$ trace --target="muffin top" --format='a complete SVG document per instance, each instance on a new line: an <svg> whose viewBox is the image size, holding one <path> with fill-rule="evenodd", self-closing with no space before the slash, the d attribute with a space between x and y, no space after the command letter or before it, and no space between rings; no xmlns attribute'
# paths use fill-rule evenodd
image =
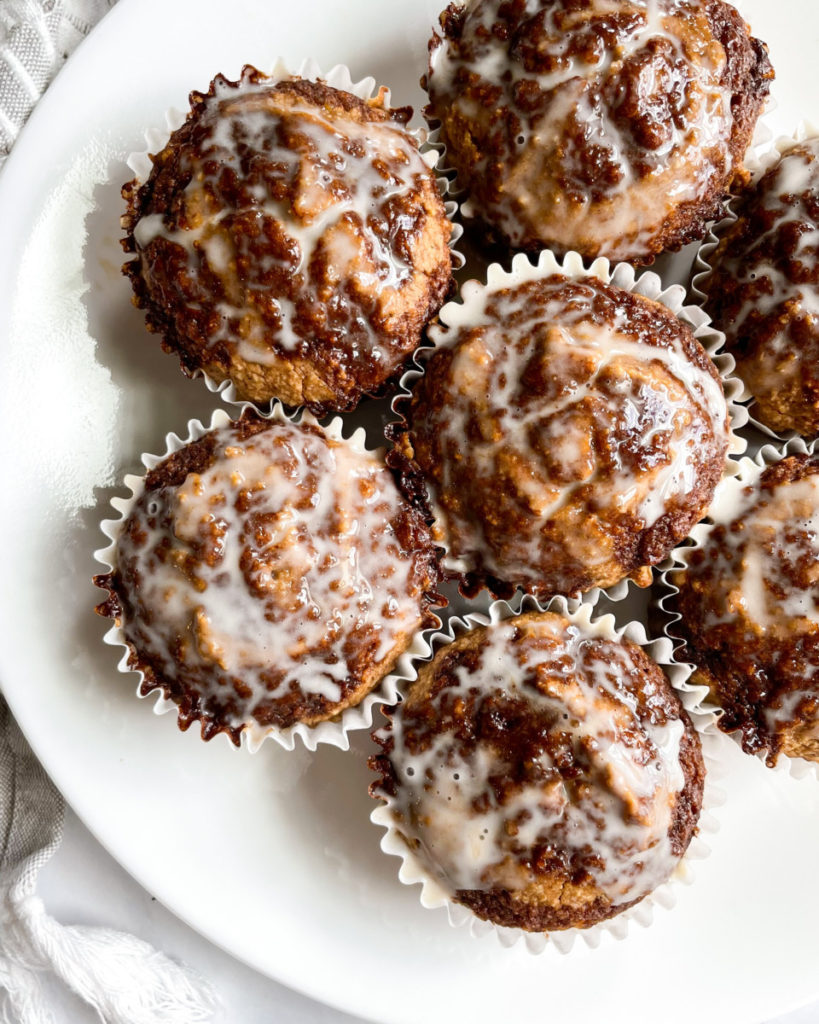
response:
<svg viewBox="0 0 819 1024"><path fill-rule="evenodd" d="M707 295L706 308L726 335L728 349L735 355L738 373L756 400L755 415L773 430L793 430L809 436L819 432L819 137L794 146L766 173L738 207L738 219L726 233L711 260L713 270L701 284Z"/></svg>
<svg viewBox="0 0 819 1024"><path fill-rule="evenodd" d="M662 670L635 644L614 638L596 625L581 627L554 613L531 613L467 633L438 650L432 662L425 665L386 729L375 735L385 752L372 762L383 778L371 790L388 798L399 830L456 901L497 924L538 931L591 925L634 904L670 877L694 833L702 799L703 767L698 737Z"/></svg>
<svg viewBox="0 0 819 1024"><path fill-rule="evenodd" d="M126 185L125 248L136 257L124 266L150 329L162 334L165 348L177 352L186 372L202 368L216 380L232 379L239 397L261 402L274 397L292 405L307 404L316 412L353 407L364 393L376 392L418 345L422 328L442 302L451 282L450 228L435 177L405 127L411 108L387 109L384 92L367 101L320 82L294 78L276 81L247 66L236 83L217 76L206 94L192 93L189 118L155 157L148 181Z"/></svg>
<svg viewBox="0 0 819 1024"><path fill-rule="evenodd" d="M479 579L489 577L541 594L567 594L607 586L661 560L705 513L723 469L729 435L726 403L717 370L688 328L663 305L592 278L553 276L472 293L449 329L436 333L436 349L412 395L407 433L398 439L398 448L429 481L440 539L448 549L450 566Z"/></svg>
<svg viewBox="0 0 819 1024"><path fill-rule="evenodd" d="M428 533L419 515L406 504L378 455L328 435L319 425L247 417L210 432L164 459L146 475L144 490L125 519L116 544L115 570L96 582L111 593L100 611L119 620L131 652L130 665L144 673L143 694L159 687L178 704L181 727L200 719L204 739L222 730L236 742L247 725L286 727L300 721L312 726L357 702L388 673L428 614L426 594L436 583L435 560Z"/></svg>
<svg viewBox="0 0 819 1024"><path fill-rule="evenodd" d="M427 84L430 101L426 115L440 123L449 158L470 195L473 211L514 248L576 250L584 256L650 262L654 255L704 235L706 221L718 215L724 193L742 169L742 160L773 74L764 45L754 38L734 7L717 0L474 0L466 5L452 3L441 17L442 35L432 36Z"/></svg>
<svg viewBox="0 0 819 1024"><path fill-rule="evenodd" d="M738 729L744 749L750 753L765 752L772 765L780 752L819 761L819 495L819 456L798 455L787 457L764 470L757 481L743 488L732 505L720 506L719 517L702 544L688 553L686 570L673 573L671 579L681 591L665 603L682 617L671 629L685 640L684 657L698 665L699 680L710 687L712 699L724 710L719 725L727 733Z"/></svg>

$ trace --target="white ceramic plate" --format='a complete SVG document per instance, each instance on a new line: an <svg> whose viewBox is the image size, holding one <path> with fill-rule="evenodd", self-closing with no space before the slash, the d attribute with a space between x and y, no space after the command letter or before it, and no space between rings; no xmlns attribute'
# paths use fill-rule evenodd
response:
<svg viewBox="0 0 819 1024"><path fill-rule="evenodd" d="M177 731L173 716L158 718L115 668L116 652L100 643L106 627L91 611L99 595L90 584L101 512L125 472L137 470L141 450L162 450L164 434L215 405L200 382L188 382L145 330L119 271L119 186L128 176L124 160L169 105L184 106L189 88L204 88L215 71L235 74L245 61L268 67L279 53L293 63L311 54L326 68L340 61L393 87L395 99L418 106L426 40L442 0L230 0L122 0L70 61L36 111L0 177L0 425L4 499L0 508L0 679L15 714L47 769L90 828L143 885L197 929L261 971L340 1008L383 1022L599 1020L619 1021L758 1021L819 996L819 874L819 783L770 772L725 741L728 801L711 858L696 866L696 884L678 892L678 906L623 942L537 957L450 929L444 913L422 910L416 891L398 884L395 861L379 853L380 832L371 825L364 750L285 753L270 743L255 757ZM814 88L819 31L819 8L802 0L748 0L742 9L769 44L779 75L774 129L789 130L802 114L819 120Z"/></svg>

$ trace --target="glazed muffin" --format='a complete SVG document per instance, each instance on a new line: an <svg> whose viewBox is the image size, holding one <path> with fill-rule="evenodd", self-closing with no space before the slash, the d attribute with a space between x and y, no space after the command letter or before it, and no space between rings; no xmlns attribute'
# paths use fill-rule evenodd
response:
<svg viewBox="0 0 819 1024"><path fill-rule="evenodd" d="M673 572L669 579L680 591L665 601L667 609L681 616L669 629L685 641L679 656L698 667L692 682L708 685L712 701L723 711L718 723L724 732L736 732L747 753L765 753L768 764L774 766L780 753L819 762L819 457L798 455L787 457L763 470L756 480L736 490L736 499L722 510L701 544L686 554L686 569Z"/></svg>
<svg viewBox="0 0 819 1024"><path fill-rule="evenodd" d="M217 382L232 380L238 398L262 403L274 397L291 406L305 405L317 413L353 408L364 394L377 393L417 347L423 327L440 307L451 283L450 226L435 177L406 128L411 108L388 109L383 89L375 99L365 100L321 82L293 78L276 81L247 66L236 83L217 76L206 94L192 93L189 117L155 157L148 181L126 184L125 249L135 255L124 267L149 329L161 335L164 349L177 354L186 373L202 370Z"/></svg>
<svg viewBox="0 0 819 1024"><path fill-rule="evenodd" d="M389 726L375 735L384 752L370 762L380 776L370 792L386 800L397 830L451 899L497 925L541 931L590 926L629 908L671 877L695 832L702 801L704 769L698 735L661 668L635 644L606 633L595 624L582 627L555 613L531 613L467 633L438 650L432 661L422 666L404 701L393 712Z"/></svg>
<svg viewBox="0 0 819 1024"><path fill-rule="evenodd" d="M426 116L439 124L449 160L470 197L471 212L514 249L576 250L584 256L643 262L704 235L706 222L720 215L726 190L745 176L742 162L773 76L765 45L753 37L735 8L721 0L627 0L613 5L609 0L510 0L473 0L468 4L451 3L441 18L442 34L432 36L426 86L430 97Z"/></svg>
<svg viewBox="0 0 819 1024"><path fill-rule="evenodd" d="M819 433L819 137L792 146L747 194L737 211L739 217L725 234L711 260L712 271L698 284L706 294L706 308L718 327L726 333L727 348L736 358L736 371L755 400L754 415L774 431L795 431L806 436Z"/></svg>
<svg viewBox="0 0 819 1024"><path fill-rule="evenodd" d="M97 611L116 620L130 651L129 666L143 673L142 695L158 688L178 705L181 729L199 719L204 739L223 731L238 745L242 731L281 730L300 722L313 727L359 702L388 674L419 628L434 623L428 595L436 581L436 559L425 524L404 500L380 457L311 423L247 416L214 430L165 457L145 477L143 490L125 518L117 539L113 571L94 580L110 594Z"/></svg>
<svg viewBox="0 0 819 1024"><path fill-rule="evenodd" d="M686 325L661 304L590 277L574 279L558 275L481 289L453 314L454 327L435 330L436 347L408 405L406 430L396 438L397 455L427 479L439 540L448 550L447 566L465 575L465 590L487 583L499 595L505 584L545 596L611 586L628 575L645 584L651 580L650 566L662 560L705 514L723 470L730 435L726 402L716 368Z"/></svg>

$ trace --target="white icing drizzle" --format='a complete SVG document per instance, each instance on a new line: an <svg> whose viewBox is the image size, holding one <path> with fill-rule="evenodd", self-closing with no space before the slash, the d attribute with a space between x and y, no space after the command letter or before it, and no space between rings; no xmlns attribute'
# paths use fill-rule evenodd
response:
<svg viewBox="0 0 819 1024"><path fill-rule="evenodd" d="M681 630L692 647L692 656L712 675L712 696L726 710L725 730L740 729L746 751L767 750L767 763L773 767L780 752L817 759L819 731L819 476L809 472L800 478L772 480L770 471L756 471L748 484L739 479L725 482L712 512L714 524L686 559L689 568L679 581ZM804 456L795 456L782 461L805 464ZM814 458L799 473L816 467ZM814 746L813 754L806 752L806 744Z"/></svg>
<svg viewBox="0 0 819 1024"><path fill-rule="evenodd" d="M126 634L143 657L148 653L161 662L167 679L178 678L218 705L233 698L241 711L225 723L238 728L252 717L258 705L282 695L294 686L334 703L341 701L344 682L360 683L358 659L367 652L368 665L382 663L418 626L421 615L414 554L403 551L392 524L405 505L389 472L375 456L358 450L352 443L329 439L320 428L278 422L243 442L233 424L216 431L215 461L204 473L190 473L180 486L154 490L144 495L133 512L119 539L117 561L127 591L141 610L123 624Z"/></svg>
<svg viewBox="0 0 819 1024"><path fill-rule="evenodd" d="M598 254L621 260L644 250L676 206L700 199L732 173L730 147L733 123L731 87L722 81L726 58L723 48L713 37L701 3L684 0L595 0L569 13L562 4L528 0L518 26L530 19L539 27L537 54L540 59L550 58L554 69L543 72L528 71L521 56L510 53L510 43L491 32L499 7L494 0L473 0L467 11L463 37L474 54L463 58L447 40L430 53L429 94L440 111L453 104L463 116L484 123L491 114L478 108L470 95L463 98L455 77L464 69L503 93L500 102L522 120L515 151L506 152L499 197L489 202L482 192L480 202L490 206L491 217L515 245L529 241L526 235L548 225L548 236L566 248L584 248L595 238ZM673 95L685 102L685 117L673 116L662 121L665 137L652 147L624 136L625 126L615 116L624 95L615 91L616 103L601 93L601 84L619 74L625 62L659 42L665 55L646 67L637 86L642 106L649 110L655 98ZM578 132L619 171L616 181L595 180L595 188L604 192L602 200L573 193L571 204L545 169L567 131ZM516 102L515 89L523 83L550 97L544 113L533 117ZM596 19L633 15L633 22L612 48L595 25ZM595 42L592 60L566 54L572 33L589 33ZM494 173L486 154L474 174L475 179ZM564 167L565 155L553 157L556 164Z"/></svg>
<svg viewBox="0 0 819 1024"><path fill-rule="evenodd" d="M185 157L193 175L184 193L183 207L203 214L194 227L169 228L162 213L147 214L138 221L132 234L142 254L159 237L185 250L189 269L195 275L203 259L218 274L230 280L236 273L235 239L229 222L238 217L253 219L259 234L273 233L295 257L285 265L269 253L255 253L252 270L245 281L239 274L218 309L222 323L208 336L208 343L235 342L240 358L267 366L277 360L276 350L294 351L307 340L295 319L295 306L270 280L271 274L284 269L314 304L337 305L350 301L341 290L326 295L327 281L313 282L310 263L320 251L330 260L329 284L348 281L363 294L399 291L415 274L391 237L386 213L394 199L409 194L432 174L404 127L391 121L362 124L338 111L328 118L320 105L297 98L276 99L271 81L254 83L245 77L237 86L220 80L199 116L211 130L198 158ZM257 159L265 160L264 178L245 190L247 206L208 212L202 189L230 170L242 178ZM377 333L359 312L350 311L358 329L365 328L370 358L377 362L391 357ZM252 293L259 292L278 320L274 329L260 319ZM295 187L293 197L279 198L274 192Z"/></svg>
<svg viewBox="0 0 819 1024"><path fill-rule="evenodd" d="M751 629L763 634L771 632L788 637L797 632L813 632L819 624L819 476L813 474L794 482L782 482L771 491L750 487L738 492L736 503L726 503L720 511L719 525L726 526L715 543L709 543L708 571L713 574L717 590L709 603L705 620L707 629L742 617Z"/></svg>
<svg viewBox="0 0 819 1024"><path fill-rule="evenodd" d="M680 50L680 38L665 29L665 15L679 10L679 0L617 0L593 0L590 11L581 11L566 24L557 26L556 14L567 15L557 3L544 8L543 0L526 0L525 13L519 23L537 16L548 44L538 46L538 56L551 58L559 65L556 70L544 73L528 72L521 60L511 60L508 51L490 31L497 18L497 3L474 0L469 11L469 40L475 44L476 57L468 63L470 70L492 85L511 86L523 81L534 81L545 94L575 80L588 80L606 75L614 63L622 63L640 50L653 38L663 38ZM627 7L642 17L642 24L636 24L616 50L606 49L603 38L599 39L597 59L587 63L575 55L567 56L572 28L581 28L594 17L601 18L623 14ZM456 75L462 63L445 44L435 49L430 56L430 74L436 81L436 90L442 92L454 88ZM604 136L609 124L599 125Z"/></svg>
<svg viewBox="0 0 819 1024"><path fill-rule="evenodd" d="M538 781L514 784L511 791L498 787L498 779L510 781L514 767L489 743L479 740L465 744L451 730L434 737L421 751L400 708L393 720L394 746L389 756L398 779L398 809L432 866L453 890L523 889L538 876L527 864L540 847L580 859L600 891L615 905L639 899L668 879L679 861L668 838L676 797L685 784L679 756L684 727L681 718L662 719L663 725L639 720L633 677L641 672L627 646L617 641L598 643L594 624L586 633L557 616L547 615L521 628L525 642L515 643L515 619L489 627L481 646L479 664L473 669L460 665L456 670L457 686L446 686L432 701L439 710L476 697L479 703L496 696L524 700L534 713L549 721L548 736L570 747L577 762L585 766L578 779L562 775L546 745L526 771Z"/></svg>
<svg viewBox="0 0 819 1024"><path fill-rule="evenodd" d="M432 427L442 462L436 509L454 556L479 563L504 580L517 573L528 579L543 558L543 531L557 514L582 515L565 540L567 552L591 567L611 559L611 549L587 528L590 512L603 519L629 515L635 530L651 528L677 499L682 499L694 489L706 451L721 452L728 436L726 400L719 380L690 360L676 334L670 346L645 344L635 337L627 306L613 305L613 322L603 325L592 323L592 304L600 286L593 280L573 283L577 291L569 303L566 297L567 278L557 277L535 285L502 290L485 289L480 300L473 303L465 327L451 330L438 347L453 347L454 354L447 376L448 401ZM505 538L502 552L489 549L483 524L457 507L462 464L468 465L470 476L492 489L513 460L519 464L513 476L514 486L528 504L529 529ZM535 358L552 383L534 397L524 375ZM613 469L600 450L598 432L615 448ZM658 306L657 315L674 319L671 313ZM480 422L480 437L470 424Z"/></svg>
<svg viewBox="0 0 819 1024"><path fill-rule="evenodd" d="M750 291L726 328L734 338L741 338L749 316L754 313L772 320L784 316L786 303L791 310L783 320L783 328L766 339L766 365L771 373L777 372L780 357L788 355L793 346L788 329L789 319L805 316L813 325L819 325L819 284L814 280L796 280L791 261L803 262L812 269L819 257L819 226L812 212L819 200L819 137L801 143L788 151L760 182L757 195L761 201L762 215L769 214L773 218L769 228L737 252L730 245L719 265L719 270ZM791 223L804 226L794 247L786 246L781 232ZM765 254L763 247L773 243L776 255L773 261ZM760 288L761 282L768 282L764 290Z"/></svg>

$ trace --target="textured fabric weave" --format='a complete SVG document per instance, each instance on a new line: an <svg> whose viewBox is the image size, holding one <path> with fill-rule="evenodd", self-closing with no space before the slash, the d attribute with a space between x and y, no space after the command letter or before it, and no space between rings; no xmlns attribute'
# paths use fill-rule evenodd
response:
<svg viewBox="0 0 819 1024"><path fill-rule="evenodd" d="M34 106L65 59L92 27L113 4L116 0L0 0L0 163L5 158Z"/></svg>

